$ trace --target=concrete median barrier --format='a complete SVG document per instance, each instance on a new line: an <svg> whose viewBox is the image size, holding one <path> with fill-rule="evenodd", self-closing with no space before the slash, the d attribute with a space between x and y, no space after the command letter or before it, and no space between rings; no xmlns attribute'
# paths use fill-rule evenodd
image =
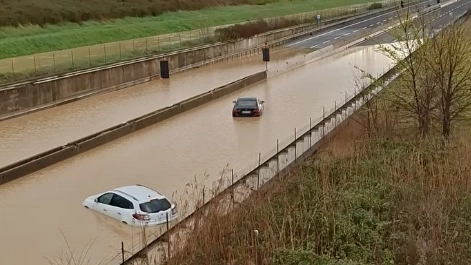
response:
<svg viewBox="0 0 471 265"><path fill-rule="evenodd" d="M154 124L197 107L241 89L261 81L267 79L267 72L259 72L236 81L214 89L203 94L188 99L173 105L136 118L127 122L112 127L77 140L66 145L55 148L7 166L0 168L0 185L29 174L87 151Z"/></svg>

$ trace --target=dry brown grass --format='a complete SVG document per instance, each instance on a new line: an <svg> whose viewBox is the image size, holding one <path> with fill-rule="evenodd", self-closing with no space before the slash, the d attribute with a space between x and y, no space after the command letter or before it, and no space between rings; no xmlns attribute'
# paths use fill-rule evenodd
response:
<svg viewBox="0 0 471 265"><path fill-rule="evenodd" d="M333 139L337 141L313 160L307 161L271 191L257 193L248 201L241 204L229 215L220 215L216 210L208 212L202 223L194 228L189 243L183 251L176 253L168 264L384 264L392 262L396 264L468 264L471 260L469 242L471 223L471 182L469 178L471 171L471 131L466 127L458 132L451 143L445 145L438 139L418 140L414 137L401 136L387 139L379 137L371 139L359 137L363 129L357 122L352 122Z"/></svg>

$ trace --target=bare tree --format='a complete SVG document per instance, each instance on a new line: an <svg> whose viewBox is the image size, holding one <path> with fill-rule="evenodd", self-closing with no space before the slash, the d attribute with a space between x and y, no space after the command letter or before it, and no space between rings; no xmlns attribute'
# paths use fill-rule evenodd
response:
<svg viewBox="0 0 471 265"><path fill-rule="evenodd" d="M449 138L451 131L452 121L471 110L471 50L470 39L465 29L462 25L454 25L445 29L432 39L426 48L428 55L427 65L426 69L428 74L432 76L436 89L438 89L439 105L439 119L441 127L441 133L445 140Z"/></svg>
<svg viewBox="0 0 471 265"><path fill-rule="evenodd" d="M400 14L399 19L399 24L395 32L389 33L398 41L388 45L380 45L379 51L391 58L400 72L402 72L399 83L396 90L392 91L393 99L394 104L402 111L404 117L415 120L421 136L425 137L429 134L432 123L433 113L437 106L435 98L436 90L433 80L426 70L428 54L428 51L422 47L429 41L428 34L430 28L429 19L424 16L413 17L407 9L404 14Z"/></svg>

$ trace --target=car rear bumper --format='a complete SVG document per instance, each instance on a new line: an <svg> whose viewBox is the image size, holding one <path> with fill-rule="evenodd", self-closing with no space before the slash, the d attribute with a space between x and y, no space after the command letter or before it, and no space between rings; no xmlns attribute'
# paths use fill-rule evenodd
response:
<svg viewBox="0 0 471 265"><path fill-rule="evenodd" d="M233 113L232 116L235 117L258 117L262 115L260 113L244 114L237 113Z"/></svg>
<svg viewBox="0 0 471 265"><path fill-rule="evenodd" d="M148 227L155 226L159 225L164 224L167 222L166 218L164 218L159 220L145 221L141 221L133 219L133 225L135 226L144 227L142 226ZM176 214L169 218L169 222L173 221L178 218L178 214Z"/></svg>

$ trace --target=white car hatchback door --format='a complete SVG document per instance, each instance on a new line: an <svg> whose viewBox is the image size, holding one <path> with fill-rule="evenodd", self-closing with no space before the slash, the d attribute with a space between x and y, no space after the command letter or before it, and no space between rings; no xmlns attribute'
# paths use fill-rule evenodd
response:
<svg viewBox="0 0 471 265"><path fill-rule="evenodd" d="M132 216L135 212L134 204L129 200L124 197L119 195L115 193L112 198L110 202L111 209L110 210L110 216L118 220L127 224L130 224L132 221Z"/></svg>

